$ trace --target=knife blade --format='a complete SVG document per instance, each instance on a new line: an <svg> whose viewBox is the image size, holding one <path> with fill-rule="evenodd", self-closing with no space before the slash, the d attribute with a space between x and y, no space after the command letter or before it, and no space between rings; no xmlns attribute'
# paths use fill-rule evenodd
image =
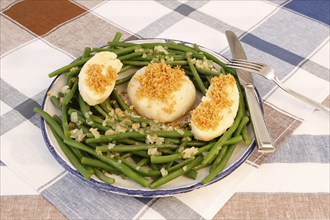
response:
<svg viewBox="0 0 330 220"><path fill-rule="evenodd" d="M259 105L258 99L255 88L253 84L253 78L251 73L246 71L240 70L236 70L240 84L243 86L245 92L246 98L247 103L254 132L259 152L268 153L274 152L275 148L274 147L270 136L264 119L263 114ZM247 59L246 55L242 46L239 40L233 31L226 31L225 33L228 41L232 56L235 59Z"/></svg>

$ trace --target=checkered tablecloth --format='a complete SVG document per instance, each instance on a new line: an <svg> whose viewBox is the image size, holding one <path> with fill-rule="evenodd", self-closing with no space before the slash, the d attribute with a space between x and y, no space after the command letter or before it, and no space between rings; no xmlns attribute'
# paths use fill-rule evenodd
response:
<svg viewBox="0 0 330 220"><path fill-rule="evenodd" d="M295 90L329 107L329 40L330 10L329 1L285 0L269 1L176 1L151 1L53 0L1 0L1 181L1 219L43 219L47 218L92 219L297 219L330 219L329 117L279 89L272 83L263 78L254 76L255 84L263 100L266 122L277 150L274 154L264 154L254 151L245 163L229 176L217 183L188 193L164 198L138 198L116 195L87 185L63 169L48 152L40 131L40 118L32 110L34 106L40 106L46 90L52 81L47 74L69 63L82 54L84 46L97 47L102 46L112 39L117 31L123 32L122 39L152 38L167 38L193 42L211 49L227 57L231 57L224 32L232 29L240 38L249 59L263 62L272 66L283 83Z"/></svg>

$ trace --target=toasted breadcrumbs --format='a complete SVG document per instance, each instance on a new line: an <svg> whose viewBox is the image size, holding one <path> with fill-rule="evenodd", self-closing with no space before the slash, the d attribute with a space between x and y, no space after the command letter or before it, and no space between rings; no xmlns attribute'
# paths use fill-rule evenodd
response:
<svg viewBox="0 0 330 220"><path fill-rule="evenodd" d="M106 67L103 65L95 64L91 64L87 67L86 74L87 72L86 81L87 86L91 88L96 94L101 94L105 92L106 88L107 87L111 85L116 79L117 77L116 70L110 66L107 69L106 75L102 75L102 70Z"/></svg>
<svg viewBox="0 0 330 220"><path fill-rule="evenodd" d="M210 99L201 103L196 109L192 111L191 115L191 119L196 125L199 129L204 130L212 130L216 129L222 118L220 113L218 112L222 109L226 108L232 105L233 101L228 93L228 88L235 86L236 82L234 77L230 74L226 75L221 75L212 78L211 83L212 87L207 91L207 95Z"/></svg>
<svg viewBox="0 0 330 220"><path fill-rule="evenodd" d="M137 76L137 80L140 82L141 86L137 91L136 96L138 98L142 98L155 99L167 104L167 107L163 108L165 112L170 114L174 111L174 107L176 103L172 94L174 92L178 90L182 85L184 81L184 71L178 66L172 68L171 66L164 63L152 63L147 66L144 75Z"/></svg>

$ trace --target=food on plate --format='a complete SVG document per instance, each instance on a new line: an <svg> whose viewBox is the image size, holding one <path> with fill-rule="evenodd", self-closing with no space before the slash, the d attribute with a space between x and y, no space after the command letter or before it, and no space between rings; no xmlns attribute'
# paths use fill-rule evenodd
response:
<svg viewBox="0 0 330 220"><path fill-rule="evenodd" d="M120 71L123 65L119 59L117 59L117 55L112 52L105 51L96 54L84 64L79 74L79 81L78 85L79 91L84 101L91 106L93 106L101 103L109 97L114 88L116 81L118 77L117 73Z"/></svg>
<svg viewBox="0 0 330 220"><path fill-rule="evenodd" d="M202 102L192 111L191 116L191 128L195 138L199 140L208 141L213 139L219 136L225 132L233 123L238 110L239 102L239 92L236 83L235 79L232 75L228 74L229 75L222 75L212 78L210 87L207 91L206 95L202 98Z"/></svg>
<svg viewBox="0 0 330 220"><path fill-rule="evenodd" d="M102 183L116 184L121 175L124 181L131 180L147 188L155 189L183 175L196 183L196 179L202 179L201 184L210 183L225 167L229 160L237 143L250 141L246 131L249 119L245 114L243 102L236 84L235 71L226 67L218 58L195 45L172 41L166 42L150 41L119 42L120 34L117 33L114 41L108 43L108 47L96 48L86 48L81 58L49 74L49 78L63 73L48 90L43 110L37 107L33 110L42 116L47 125L44 129L49 133L53 133L55 138L46 134L47 144L51 143L50 148L55 148L55 152L65 157L85 179L98 178ZM65 87L58 89L58 84Z"/></svg>
<svg viewBox="0 0 330 220"><path fill-rule="evenodd" d="M190 110L194 103L196 98L196 90L193 83L191 81L180 67L172 67L164 63L152 63L147 66L142 68L137 71L128 84L127 89L128 96L136 111L142 116L162 122L171 122L181 117L186 114L186 112Z"/></svg>

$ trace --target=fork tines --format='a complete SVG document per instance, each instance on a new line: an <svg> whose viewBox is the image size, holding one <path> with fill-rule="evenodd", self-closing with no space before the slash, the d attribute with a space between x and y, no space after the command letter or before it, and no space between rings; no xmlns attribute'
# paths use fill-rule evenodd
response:
<svg viewBox="0 0 330 220"><path fill-rule="evenodd" d="M240 59L233 59L232 58L231 63L244 64L253 66L262 68L262 67L266 66L264 64L257 62L248 60Z"/></svg>
<svg viewBox="0 0 330 220"><path fill-rule="evenodd" d="M264 67L264 65L263 64L252 61L241 59L234 59L230 60L229 64L227 64L228 67L239 68L247 68L252 69L257 71Z"/></svg>

